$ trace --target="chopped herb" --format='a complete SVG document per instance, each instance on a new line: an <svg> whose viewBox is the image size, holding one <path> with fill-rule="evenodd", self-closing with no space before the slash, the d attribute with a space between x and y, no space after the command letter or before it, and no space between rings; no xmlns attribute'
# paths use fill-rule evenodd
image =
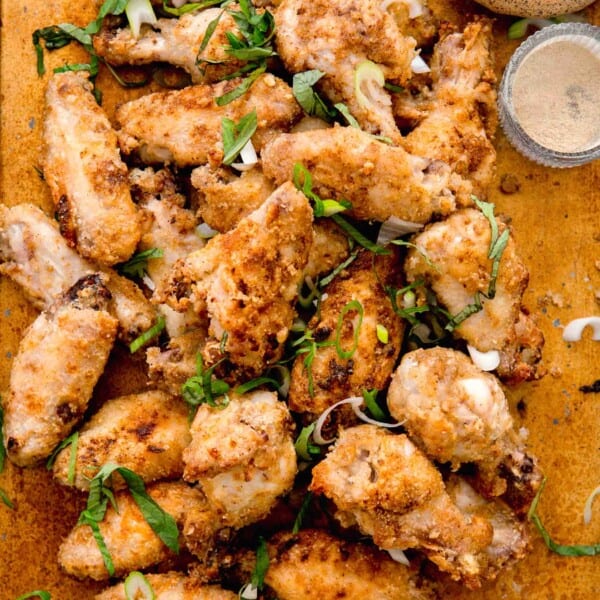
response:
<svg viewBox="0 0 600 600"><path fill-rule="evenodd" d="M373 418L379 421L385 421L389 418L385 413L380 407L377 401L378 389L373 389L371 390L363 390L362 395L366 406Z"/></svg>
<svg viewBox="0 0 600 600"><path fill-rule="evenodd" d="M222 139L224 156L222 161L224 165L231 165L256 131L258 123L256 109L241 118L237 124L231 119L224 117L222 119Z"/></svg>
<svg viewBox="0 0 600 600"><path fill-rule="evenodd" d="M528 517L535 526L543 539L547 547L552 551L560 555L569 557L590 556L594 556L600 554L600 543L592 545L565 545L555 542L542 524L541 519L537 513L537 507L547 480L544 479L534 499L528 512Z"/></svg>
<svg viewBox="0 0 600 600"><path fill-rule="evenodd" d="M63 440L62 440L54 450L48 459L46 465L47 470L51 470L60 451L70 445L71 446L68 467L68 473L67 477L68 483L72 485L74 483L78 443L79 437L79 432L75 432Z"/></svg>
<svg viewBox="0 0 600 600"><path fill-rule="evenodd" d="M205 370L202 356L198 354L196 360L196 375L188 378L182 386L182 395L185 401L193 408L205 403L212 407L220 408L224 408L228 405L229 401L227 394L231 387L224 381L214 377L214 371L219 362Z"/></svg>
<svg viewBox="0 0 600 600"><path fill-rule="evenodd" d="M149 341L156 337L165 329L166 325L166 318L162 315L158 317L156 324L151 327L130 343L129 348L132 354L136 352Z"/></svg>
<svg viewBox="0 0 600 600"><path fill-rule="evenodd" d="M117 268L121 274L130 277L143 278L147 273L148 260L161 258L165 255L162 249L154 247L134 254L128 261L120 264Z"/></svg>
<svg viewBox="0 0 600 600"><path fill-rule="evenodd" d="M444 326L446 331L452 332L470 316L479 312L483 309L483 304L482 300L485 296L479 291L475 293L473 303L467 305L457 314L452 316L448 323Z"/></svg>
<svg viewBox="0 0 600 600"><path fill-rule="evenodd" d="M227 331L224 331L221 337L221 338L219 346L219 350L222 355L226 355L226 347L229 335Z"/></svg>
<svg viewBox="0 0 600 600"><path fill-rule="evenodd" d="M384 83L384 88L394 93L401 93L405 91L405 88L388 82Z"/></svg>
<svg viewBox="0 0 600 600"><path fill-rule="evenodd" d="M319 458L321 454L321 447L311 442L311 437L315 427L315 423L311 423L310 425L302 428L294 444L296 453L301 460L309 462Z"/></svg>
<svg viewBox="0 0 600 600"><path fill-rule="evenodd" d="M257 388L266 384L273 385L277 390L280 386L279 383L274 379L270 377L264 376L253 379L237 386L234 390L235 394L242 395Z"/></svg>
<svg viewBox="0 0 600 600"><path fill-rule="evenodd" d="M389 339L389 333L387 329L384 325L380 324L376 324L376 332L377 338L381 343L386 344L388 343Z"/></svg>
<svg viewBox="0 0 600 600"><path fill-rule="evenodd" d="M251 584L259 590L262 590L264 584L264 580L269 567L269 556L266 541L262 536L259 536L257 549L256 552L256 564L251 577Z"/></svg>
<svg viewBox="0 0 600 600"><path fill-rule="evenodd" d="M134 501L137 505L147 523L166 546L175 553L179 553L178 530L177 525L173 517L167 513L147 494L144 483L140 476L129 469L120 466L114 463L106 463L98 472L90 482L89 494L86 507L82 512L77 523L90 526L103 558L104 563L110 576L114 576L115 570L111 556L99 528L99 523L104 519L109 501L115 510L118 509L112 489L107 483L116 471L123 478Z"/></svg>
<svg viewBox="0 0 600 600"><path fill-rule="evenodd" d="M251 86L266 70L266 65L265 65L254 68L236 88L220 96L215 98L215 101L218 106L223 106L242 96Z"/></svg>
<svg viewBox="0 0 600 600"><path fill-rule="evenodd" d="M25 600L37 597L41 600L51 600L51 595L48 591L40 590L35 591L31 592L19 596L16 600Z"/></svg>
<svg viewBox="0 0 600 600"><path fill-rule="evenodd" d="M308 294L304 295L302 293L302 289L299 290L298 296L297 300L301 307L305 309L310 308L315 300L318 302L320 301L322 295L318 287L312 280L313 279L309 276L304 277L304 285L309 289Z"/></svg>
<svg viewBox="0 0 600 600"><path fill-rule="evenodd" d="M305 495L301 506L296 517L292 530L292 534L297 534L302 527L303 522L305 518L308 513L313 497L313 493L309 491Z"/></svg>
<svg viewBox="0 0 600 600"><path fill-rule="evenodd" d="M344 118L347 122L349 126L354 128L361 129L359 123L351 113L349 109L344 103L338 103L333 106Z"/></svg>
<svg viewBox="0 0 600 600"><path fill-rule="evenodd" d="M440 268L434 263L426 252L417 245L408 241L400 239L390 240L392 244L403 247L412 248L418 252L428 266L439 272Z"/></svg>
<svg viewBox="0 0 600 600"><path fill-rule="evenodd" d="M331 199L321 199L312 189L312 176L308 170L300 163L295 163L293 173L293 183L298 190L303 192L306 197L314 203L313 211L315 217L331 217L337 213L351 208L351 203L343 199L339 201Z"/></svg>
<svg viewBox="0 0 600 600"><path fill-rule="evenodd" d="M162 10L168 14L175 16L180 16L187 13L207 8L222 3L223 0L204 0L200 2L193 2L185 4L177 8L168 5L166 0L162 0Z"/></svg>
<svg viewBox="0 0 600 600"><path fill-rule="evenodd" d="M335 339L335 347L339 357L343 359L350 359L354 354L358 346L360 330L361 328L364 315L364 309L361 303L357 300L352 300L345 304L338 317ZM348 350L343 350L341 346L341 338L345 315L352 311L358 313L358 323L353 328L353 342L352 347Z"/></svg>
<svg viewBox="0 0 600 600"><path fill-rule="evenodd" d="M390 250L378 245L370 240L365 236L355 227L346 220L340 214L333 214L331 217L334 222L351 238L358 244L376 254L381 255L385 255L390 254Z"/></svg>
<svg viewBox="0 0 600 600"><path fill-rule="evenodd" d="M323 288L327 286L338 275L352 263L358 257L358 252L353 252L348 258L341 263L334 269L333 269L329 275L323 278L319 282L319 287Z"/></svg>
<svg viewBox="0 0 600 600"><path fill-rule="evenodd" d="M317 117L326 121L331 121L335 115L335 111L329 108L326 103L318 93L314 91L313 86L326 74L315 69L299 73L296 73L293 77L292 89L294 96L299 104L308 115Z"/></svg>
<svg viewBox="0 0 600 600"><path fill-rule="evenodd" d="M10 509L14 509L14 505L10 498L8 496L6 492L1 488L0 489L0 501Z"/></svg>
<svg viewBox="0 0 600 600"><path fill-rule="evenodd" d="M306 355L303 361L303 366L307 373L308 385L308 390L310 397L314 397L314 382L312 372L312 364L316 355L317 349L321 347L329 347L335 345L333 341L328 341L316 342L313 337L313 333L308 327L305 331L303 336L293 342L292 346L296 348L295 355L296 357L302 354L306 354Z"/></svg>

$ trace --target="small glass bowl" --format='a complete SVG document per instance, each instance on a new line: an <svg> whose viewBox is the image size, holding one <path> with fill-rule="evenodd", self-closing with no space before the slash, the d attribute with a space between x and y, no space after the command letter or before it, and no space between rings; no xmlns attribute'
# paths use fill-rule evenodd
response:
<svg viewBox="0 0 600 600"><path fill-rule="evenodd" d="M562 168L578 166L600 158L600 121L597 125L599 132L598 139L593 146L576 152L559 151L545 146L532 139L520 124L513 102L513 85L517 71L524 61L534 51L543 52L545 47L550 47L553 43L566 41L579 45L597 56L600 62L600 27L579 23L562 23L543 28L531 36L517 48L505 69L500 86L498 98L498 105L500 122L505 133L510 142L521 154L534 161L545 166Z"/></svg>

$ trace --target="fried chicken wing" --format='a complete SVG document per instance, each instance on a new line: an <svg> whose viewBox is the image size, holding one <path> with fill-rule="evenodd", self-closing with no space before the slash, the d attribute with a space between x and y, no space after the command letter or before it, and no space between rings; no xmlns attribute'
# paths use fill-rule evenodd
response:
<svg viewBox="0 0 600 600"><path fill-rule="evenodd" d="M201 352L207 365L213 365L225 358L219 368L236 380L242 380L260 375L266 367L279 359L295 315L294 306L298 285L308 258L308 253L312 240L312 211L305 196L288 183L279 188L255 211L241 221L233 231L213 237L205 247L177 263L165 289L156 291L158 301L167 301L174 309L184 311L190 308L199 314L207 314L210 319L209 338Z"/></svg>
<svg viewBox="0 0 600 600"><path fill-rule="evenodd" d="M389 93L382 87L375 84L363 88L358 71L367 60L376 64L386 78L404 82L410 77L415 43L415 39L402 35L393 19L376 0L284 0L275 13L276 25L276 46L286 68L294 74L317 68L325 75L318 85L332 103L345 103L364 130L374 134L382 134L397 143L402 138L394 121Z"/></svg>
<svg viewBox="0 0 600 600"><path fill-rule="evenodd" d="M71 447L64 448L57 456L53 469L54 478L64 485L72 485L83 490L88 490L90 481L104 464L111 462L132 470L147 483L160 479L179 479L183 472L182 452L191 440L187 408L182 400L159 391L148 391L142 393L114 398L105 402L80 431L76 451L75 474L73 483L69 482L69 463L71 455Z"/></svg>
<svg viewBox="0 0 600 600"><path fill-rule="evenodd" d="M241 396L233 395L225 408L213 408L205 404L199 407L191 427L192 441L184 452L184 478L191 482L199 482L210 503L218 515L222 526L240 528L266 516L275 504L277 498L291 489L296 473L296 455L291 434L293 423L287 407L272 392L257 391Z"/></svg>
<svg viewBox="0 0 600 600"><path fill-rule="evenodd" d="M477 464L479 481L487 495L498 496L508 492L509 502L519 509L529 506L541 483L542 475L534 457L530 456L520 435L515 431L507 400L496 378L476 367L466 355L458 351L440 347L421 349L405 354L392 379L388 392L388 408L396 420L403 421L410 436L431 459L442 463L450 462L454 471L463 463Z"/></svg>
<svg viewBox="0 0 600 600"><path fill-rule="evenodd" d="M184 14L177 18L159 18L152 27L142 28L139 36L135 37L130 28L109 29L105 27L92 39L95 51L110 64L117 66L146 64L154 62L165 62L183 68L191 77L192 83L206 83L220 80L238 70L244 64L234 59L224 49L229 45L225 33L230 32L240 34L232 16L218 8L207 9ZM219 17L217 26L200 54L200 47L211 22Z"/></svg>
<svg viewBox="0 0 600 600"><path fill-rule="evenodd" d="M397 253L378 257L367 251L362 251L354 261L325 288L326 298L320 302L320 310L307 325L315 342L314 356L310 365L306 364L307 352L299 353L292 368L288 404L293 411L310 413L317 415L338 401L351 396L360 396L364 390L383 389L388 383L399 355L404 329L403 321L394 311L385 287L398 285L400 280L400 263ZM388 333L388 342L379 341L377 331L378 326L384 326Z"/></svg>
<svg viewBox="0 0 600 600"><path fill-rule="evenodd" d="M416 247L409 250L405 265L406 276L409 282L423 280L435 294L439 303L453 316L459 315L465 308L475 304L477 294L488 294L493 262L488 256L491 236L490 223L481 211L474 209L463 209L451 215L445 220L431 225L414 237L413 241ZM531 332L525 337L522 332L522 297L528 282L528 272L517 252L514 240L510 236L501 257L495 285L495 296L488 299L484 297L481 301L482 308L459 323L454 330L454 335L482 352L495 350L500 353L504 370L499 374L504 379L515 380L517 374L523 379L534 379L540 376L537 364L540 358L543 339L541 332L536 336ZM504 223L496 218L500 235L507 228ZM528 340L537 345L529 348L524 347Z"/></svg>
<svg viewBox="0 0 600 600"><path fill-rule="evenodd" d="M371 425L362 425L342 431L336 443L325 459L314 467L310 489L333 500L337 508L336 516L343 526L357 525L362 533L372 536L375 544L384 549L419 549L442 570L471 587L479 587L484 561L481 554L492 541L493 531L489 521L476 515L463 514L447 494L440 474L422 452L418 450L406 436L391 434L382 428Z"/></svg>
<svg viewBox="0 0 600 600"><path fill-rule="evenodd" d="M101 264L110 265L127 260L134 252L141 234L137 210L131 199L127 177L127 167L120 158L116 135L107 117L94 98L88 76L82 72L54 73L49 81L46 93L46 109L44 123L44 151L42 161L44 177L50 188L62 235L83 256Z"/></svg>
<svg viewBox="0 0 600 600"><path fill-rule="evenodd" d="M433 597L432 591L428 586L417 581L417 576L406 567L392 560L386 553L365 544L342 540L322 530L301 530L295 535L284 531L270 539L268 545L270 560L265 582L280 600L298 600L317 597L321 600L335 600L341 597L351 599L368 598L374 600L425 600Z"/></svg>
<svg viewBox="0 0 600 600"><path fill-rule="evenodd" d="M239 595L215 585L207 585L191 576L172 571L168 573L144 575L153 592L155 600L236 600ZM119 583L95 595L95 600L127 600L123 583Z"/></svg>
<svg viewBox="0 0 600 600"><path fill-rule="evenodd" d="M388 0L382 4L394 19L401 33L405 36L409 36L415 39L417 47L429 46L436 34L438 26L438 20L429 9L427 0Z"/></svg>
<svg viewBox="0 0 600 600"><path fill-rule="evenodd" d="M46 311L40 314L27 330L21 341L11 369L9 394L4 402L4 421L3 432L9 458L18 466L32 466L50 455L52 451L70 432L83 415L98 379L103 371L117 333L117 320L107 312L111 294L103 284L101 276L90 275L81 279Z"/></svg>
<svg viewBox="0 0 600 600"><path fill-rule="evenodd" d="M278 184L292 179L295 164L300 163L311 172L313 183L313 190L324 198L347 199L353 204L348 213L358 219L384 221L392 215L411 222L426 223L435 215L447 215L456 209L457 204L470 203L470 199L463 192L464 182L451 173L449 167L445 163L411 155L401 148L388 145L353 127L336 127L326 130L307 131L291 134L282 134L266 145L262 153L263 171Z"/></svg>
<svg viewBox="0 0 600 600"><path fill-rule="evenodd" d="M442 38L436 45L431 64L433 84L433 97L425 118L402 140L403 147L410 153L444 161L457 173L471 182L473 193L484 198L495 174L496 152L491 142L497 123L495 76L491 51L491 22L481 20L470 23L461 34L447 27L442 34Z"/></svg>
<svg viewBox="0 0 600 600"><path fill-rule="evenodd" d="M138 570L159 564L174 556L172 552L153 531L128 491L122 490L115 493L118 512L109 504L104 519L99 524L99 529L114 564L116 577L121 577L134 570ZM68 574L81 579L88 577L95 580L107 580L109 575L91 528L84 523L75 526L63 541L59 549L58 559L61 566ZM180 528L186 524L187 515L197 510L208 511L205 498L200 491L180 482L159 482L146 487L147 493L163 510L174 518Z"/></svg>
<svg viewBox="0 0 600 600"><path fill-rule="evenodd" d="M236 122L256 109L258 126L252 138L253 145L258 152L268 140L291 127L301 112L293 96L291 89L285 82L268 73L259 77L245 94L223 106L218 106L215 99L232 90L240 84L239 78L224 81L210 85L195 85L183 89L149 94L121 105L116 111L117 133L121 150L127 155L135 153L146 163L172 163L178 166L196 166L209 163L216 168L221 164L223 157L222 134L222 119L226 117Z"/></svg>

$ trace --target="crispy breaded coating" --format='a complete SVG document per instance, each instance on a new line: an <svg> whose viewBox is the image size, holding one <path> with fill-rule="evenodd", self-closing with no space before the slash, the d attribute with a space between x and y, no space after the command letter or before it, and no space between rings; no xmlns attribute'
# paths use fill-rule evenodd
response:
<svg viewBox="0 0 600 600"><path fill-rule="evenodd" d="M98 525L114 564L116 577L122 577L134 570L138 570L159 564L173 556L173 552L157 536L146 521L137 505L127 489L115 493L118 512L109 504L104 519ZM91 528L86 524L75 526L63 541L59 549L58 559L61 566L69 575L82 579L88 577L95 580L109 580L109 575ZM209 511L205 498L200 491L180 482L160 482L148 486L145 491L163 510L174 518L180 528L185 525L188 514L198 510Z"/></svg>
<svg viewBox="0 0 600 600"><path fill-rule="evenodd" d="M221 526L239 528L259 520L267 515L276 502L277 498L291 489L296 473L296 456L292 435L293 423L286 405L279 401L275 392L255 391L241 396L232 395L227 406L214 408L204 404L199 407L191 427L192 441L184 452L184 477L187 481L199 483L219 518Z"/></svg>
<svg viewBox="0 0 600 600"><path fill-rule="evenodd" d="M431 64L433 83L433 98L426 117L402 141L403 147L410 153L444 161L457 173L471 182L474 194L482 198L487 196L487 191L495 175L496 152L491 142L497 123L497 117L494 64L491 49L492 38L491 21L480 20L470 23L461 34L448 27L442 30L442 38L436 45Z"/></svg>
<svg viewBox="0 0 600 600"><path fill-rule="evenodd" d="M520 434L516 432L505 395L496 377L477 368L466 355L458 351L440 347L435 347L406 353L394 374L388 392L387 401L390 412L395 419L403 421L411 438L431 459L441 463L450 462L454 471L463 463L473 463L477 466L479 483L487 495L499 496L508 492L509 502L520 508L528 506L533 499L542 481L542 474L534 458L528 454L525 443ZM517 478L513 471L520 462Z"/></svg>
<svg viewBox="0 0 600 600"><path fill-rule="evenodd" d="M40 314L24 334L11 369L9 394L4 401L4 421L3 432L9 458L18 466L32 466L50 455L52 451L70 432L83 415L98 379L103 371L117 333L117 320L108 313L110 294L99 275L90 275L81 279L46 311Z"/></svg>
<svg viewBox="0 0 600 600"><path fill-rule="evenodd" d="M383 3L387 12L389 12L394 19L398 28L404 36L409 36L415 39L417 47L428 46L430 45L437 32L438 26L438 20L429 8L427 0L418 0L417 2L400 0L392 0Z"/></svg>
<svg viewBox="0 0 600 600"><path fill-rule="evenodd" d="M305 277L310 277L314 280L318 277L331 271L350 256L350 251L349 240L345 233L332 221L328 218L323 218L315 221L313 225L314 238L309 253L308 261L304 271Z"/></svg>
<svg viewBox="0 0 600 600"><path fill-rule="evenodd" d="M241 221L235 229L212 238L205 247L176 264L165 289L156 291L157 301L167 301L176 310L184 311L191 308L200 315L207 314L210 319L209 338L201 351L206 365L213 365L225 358L218 371L239 382L260 375L266 367L280 358L295 315L294 304L312 240L312 211L305 196L288 182L279 188L255 211Z"/></svg>
<svg viewBox="0 0 600 600"><path fill-rule="evenodd" d="M184 14L177 18L159 18L152 27L143 27L137 39L129 28L110 29L105 27L92 39L95 51L110 64L117 66L146 64L154 62L165 62L183 68L191 77L192 83L207 83L220 80L238 70L244 63L232 58L224 49L228 45L226 33L231 32L239 36L239 31L232 17L218 8L206 8L208 9ZM221 14L219 22L202 52L198 51L208 29L208 25ZM210 62L200 62L200 58L205 61L226 62L226 64L214 64Z"/></svg>
<svg viewBox="0 0 600 600"><path fill-rule="evenodd" d="M400 261L397 253L379 257L368 251L360 251L356 259L325 288L326 298L321 301L320 309L307 325L317 346L310 366L306 365L307 353L299 353L292 368L288 404L293 411L310 413L317 415L338 401L348 397L362 395L362 391L374 389L381 390L388 384L401 348L404 329L403 320L395 313L385 288L389 286L401 288ZM387 342L379 341L377 331L378 326L384 326L388 334Z"/></svg>
<svg viewBox="0 0 600 600"><path fill-rule="evenodd" d="M160 391L148 391L142 393L114 398L106 401L84 426L80 429L76 452L74 483L68 481L69 463L72 449L68 447L59 452L53 467L53 476L64 485L72 485L82 490L89 490L89 482L104 464L111 462L132 470L147 483L160 479L179 479L183 472L182 452L191 440L188 418L188 410L183 401Z"/></svg>
<svg viewBox="0 0 600 600"><path fill-rule="evenodd" d="M346 199L353 204L348 213L358 219L384 221L392 215L411 222L426 223L435 215L446 215L455 210L457 205L472 202L463 193L464 182L451 173L450 169L445 163L411 155L401 148L388 145L353 127L335 127L331 129L308 131L278 136L262 150L263 172L278 184L292 179L295 164L300 163L311 172L313 183L313 190L323 198Z"/></svg>
<svg viewBox="0 0 600 600"><path fill-rule="evenodd" d="M291 89L285 82L269 73L260 76L243 96L219 107L214 99L232 90L240 84L240 78L222 81L211 85L196 85L177 90L149 94L121 105L117 110L115 116L118 128L117 134L122 152L127 155L136 154L146 163L170 163L180 166L196 166L209 163L216 168L221 164L223 157L222 134L222 119L226 117L236 122L256 109L258 126L251 139L255 149L259 152L266 142L284 131L288 130L299 117L301 111L294 98Z"/></svg>
<svg viewBox="0 0 600 600"><path fill-rule="evenodd" d="M120 156L116 136L107 117L94 98L88 76L82 72L54 73L49 81L46 92L46 106L44 122L44 149L42 163L44 178L50 188L62 235L83 256L104 265L111 265L127 260L134 252L141 234L137 210L131 199L127 176L127 168Z"/></svg>
<svg viewBox="0 0 600 600"><path fill-rule="evenodd" d="M167 573L153 574L146 574L145 578L151 587L154 594L154 600L234 600L238 599L238 594L223 589L216 585L207 585L193 577L172 571ZM95 595L95 600L127 600L123 583L118 583Z"/></svg>
<svg viewBox="0 0 600 600"><path fill-rule="evenodd" d="M286 68L294 74L316 68L325 74L318 86L332 103L344 103L366 132L387 136L397 143L402 139L394 121L389 94L384 88L372 85L362 89L355 73L361 64L370 61L382 70L385 78L405 82L411 76L411 62L415 55L413 38L403 36L391 15L386 12L377 0L284 0L275 13L276 25L276 46Z"/></svg>
<svg viewBox="0 0 600 600"><path fill-rule="evenodd" d="M344 527L356 524L362 533L372 536L375 544L384 549L419 549L442 570L471 587L479 587L484 563L481 553L492 541L493 529L488 520L476 515L463 514L447 494L441 475L420 450L404 435L395 435L377 426L363 425L343 430L336 443L323 460L313 468L313 479L309 489L332 499L337 508L336 516Z"/></svg>
<svg viewBox="0 0 600 600"><path fill-rule="evenodd" d="M475 302L477 292L488 294L493 261L488 257L491 237L490 223L480 210L472 209L463 209L451 215L446 220L430 225L412 239L417 248L410 248L405 263L406 276L409 282L423 281L436 294L437 300L451 315L455 316ZM517 375L523 380L539 378L538 364L544 339L540 331L536 337L531 331L527 337L522 335L522 297L528 282L528 272L517 251L514 240L511 235L501 256L496 282L495 296L491 299L482 298L482 309L469 316L454 329L455 337L462 339L481 352L494 350L499 351L505 368L501 375L503 379L515 380ZM499 235L508 227L496 217ZM525 348L528 339L537 345Z"/></svg>
<svg viewBox="0 0 600 600"><path fill-rule="evenodd" d="M59 294L64 293L82 277L97 271L94 265L77 254L60 234L56 223L39 208L31 204L21 204L8 208L0 204L0 273L8 276L18 284L32 303L40 309L48 308ZM130 341L152 326L156 318L155 310L135 284L107 267L100 270L106 278L105 284L112 296L110 310L119 321L119 336L126 341Z"/></svg>
<svg viewBox="0 0 600 600"><path fill-rule="evenodd" d="M425 584L421 585L413 571L391 559L385 552L365 544L340 539L323 530L311 529L301 531L296 535L286 532L279 533L268 541L270 561L264 583L282 600L298 600L317 597L321 600L336 600L340 598L384 600L425 600L433 597L432 590Z"/></svg>

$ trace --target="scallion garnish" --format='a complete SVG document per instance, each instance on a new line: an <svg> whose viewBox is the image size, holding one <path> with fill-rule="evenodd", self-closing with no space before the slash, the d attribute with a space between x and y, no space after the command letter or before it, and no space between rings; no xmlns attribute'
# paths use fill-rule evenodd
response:
<svg viewBox="0 0 600 600"><path fill-rule="evenodd" d="M149 341L156 337L164 330L166 326L166 321L163 315L159 316L155 325L154 325L144 332L130 343L129 348L132 354L136 352Z"/></svg>
<svg viewBox="0 0 600 600"><path fill-rule="evenodd" d="M380 246L373 242L364 235L354 226L340 215L339 214L335 214L330 217L345 233L359 245L376 254L381 255L385 255L390 254L390 251L382 246Z"/></svg>
<svg viewBox="0 0 600 600"><path fill-rule="evenodd" d="M382 410L377 402L377 397L379 390L375 389L370 390L363 390L362 394L364 401L366 407L373 417L375 419L379 421L384 421L390 417Z"/></svg>
<svg viewBox="0 0 600 600"><path fill-rule="evenodd" d="M302 527L303 522L305 518L308 513L313 497L313 493L309 491L305 495L301 506L295 519L292 531L293 534L297 534Z"/></svg>
<svg viewBox="0 0 600 600"><path fill-rule="evenodd" d="M265 577L269 567L269 557L267 545L265 539L261 536L259 536L257 549L256 550L256 564L251 577L251 584L260 591L263 587Z"/></svg>
<svg viewBox="0 0 600 600"><path fill-rule="evenodd" d="M223 0L204 0L200 2L192 2L184 4L181 6L176 8L167 4L167 0L162 0L162 8L165 13L175 16L180 16L187 13L207 8L222 3Z"/></svg>
<svg viewBox="0 0 600 600"><path fill-rule="evenodd" d="M129 469L114 463L106 463L98 472L90 482L89 494L86 507L82 512L78 521L78 525L89 525L100 550L106 568L111 578L115 573L115 568L109 551L99 528L99 523L104 519L109 501L115 510L118 510L113 491L107 483L116 471L123 478L129 491L147 523L166 546L175 553L179 552L178 529L174 518L163 510L147 493L142 478Z"/></svg>
<svg viewBox="0 0 600 600"><path fill-rule="evenodd" d="M387 329L384 325L380 324L376 324L376 334L377 338L381 343L386 344L388 343L389 339L389 333Z"/></svg>
<svg viewBox="0 0 600 600"><path fill-rule="evenodd" d="M313 432L315 428L315 423L311 423L310 425L303 427L295 441L294 445L296 453L301 460L310 462L321 456L321 449L317 444L312 443L311 438Z"/></svg>
<svg viewBox="0 0 600 600"><path fill-rule="evenodd" d="M534 499L528 512L528 517L535 526L543 539L547 547L552 551L562 556L574 557L585 556L594 556L600 554L600 543L591 545L575 544L577 545L565 545L555 542L543 525L537 511L538 504L542 493L546 483L546 479L544 479Z"/></svg>
<svg viewBox="0 0 600 600"><path fill-rule="evenodd" d="M68 466L68 471L67 480L70 485L74 484L76 463L79 432L75 432L60 442L56 448L53 451L46 463L46 467L49 471L53 466L60 451L71 445Z"/></svg>
<svg viewBox="0 0 600 600"><path fill-rule="evenodd" d="M155 595L154 590L144 575L138 571L132 571L126 578L124 582L124 589L126 600L155 600Z"/></svg>
<svg viewBox="0 0 600 600"><path fill-rule="evenodd" d="M214 371L219 362L205 370L202 356L198 354L196 360L196 375L188 378L182 386L182 395L185 401L193 408L205 403L212 407L221 408L225 408L229 403L229 399L227 395L231 387L224 381L214 377Z"/></svg>
<svg viewBox="0 0 600 600"><path fill-rule="evenodd" d="M154 247L135 254L127 261L119 265L117 269L121 274L129 277L133 277L141 279L147 274L148 261L152 259L162 258L164 255L163 249Z"/></svg>
<svg viewBox="0 0 600 600"><path fill-rule="evenodd" d="M135 38L139 37L141 27L143 24L156 25L157 19L150 0L128 0L127 4L125 8L125 13L131 30Z"/></svg>
<svg viewBox="0 0 600 600"><path fill-rule="evenodd" d="M10 498L8 496L6 492L1 488L0 489L0 501L10 509L14 509L14 505Z"/></svg>
<svg viewBox="0 0 600 600"><path fill-rule="evenodd" d="M271 385L278 389L280 386L279 382L274 379L270 377L265 376L261 376L253 379L241 384L234 388L234 392L239 395L242 395L257 388L267 384Z"/></svg>
<svg viewBox="0 0 600 600"><path fill-rule="evenodd" d="M36 597L42 600L51 600L51 595L48 591L42 590L38 590L21 595L15 600L25 600Z"/></svg>
<svg viewBox="0 0 600 600"><path fill-rule="evenodd" d="M349 257L332 270L330 274L320 280L318 285L322 288L326 287L331 281L352 263L358 257L358 252L353 252Z"/></svg>
<svg viewBox="0 0 600 600"><path fill-rule="evenodd" d="M321 199L312 189L312 176L308 170L300 163L295 163L293 173L293 182L296 188L300 191L310 200L314 203L313 210L315 217L331 217L338 213L351 208L351 203L343 199L339 201L331 199Z"/></svg>
<svg viewBox="0 0 600 600"><path fill-rule="evenodd" d="M224 155L222 161L224 165L231 165L235 160L240 152L256 131L258 123L256 109L242 117L238 123L228 118L223 117L221 122L223 150Z"/></svg>
<svg viewBox="0 0 600 600"><path fill-rule="evenodd" d="M364 309L361 303L357 300L351 300L345 304L339 314L336 329L334 344L339 357L343 359L350 359L354 354L358 346L360 331L364 315ZM356 312L358 315L358 322L353 328L353 340L352 347L348 350L344 350L341 345L341 339L345 316L350 312Z"/></svg>

